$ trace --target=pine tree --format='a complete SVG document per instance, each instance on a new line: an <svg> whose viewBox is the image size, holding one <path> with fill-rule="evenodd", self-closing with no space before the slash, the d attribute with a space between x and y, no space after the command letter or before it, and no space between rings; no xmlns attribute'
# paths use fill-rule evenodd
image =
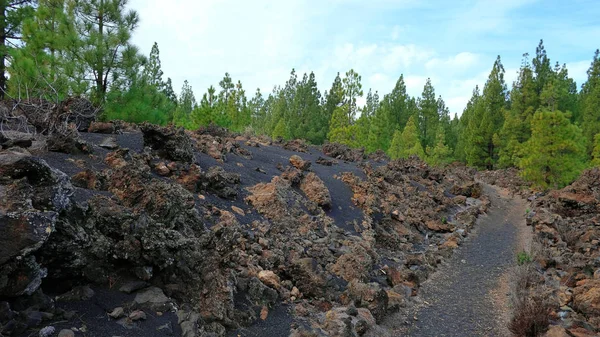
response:
<svg viewBox="0 0 600 337"><path fill-rule="evenodd" d="M181 90L177 107L174 114L174 118L173 123L178 126L182 126L188 128L193 128L190 117L193 111L196 107L196 100L192 88L189 84L187 80L185 80Z"/></svg>
<svg viewBox="0 0 600 337"><path fill-rule="evenodd" d="M344 103L344 91L342 82L339 71L333 82L329 91L325 91L323 97L324 97L323 108L325 116L324 117L327 121L327 134L329 131L328 125L333 115L334 110L339 106Z"/></svg>
<svg viewBox="0 0 600 337"><path fill-rule="evenodd" d="M328 138L331 143L338 143L350 146L351 147L356 147L355 129L348 120L348 108L345 104L335 109L332 118L330 122L329 133Z"/></svg>
<svg viewBox="0 0 600 337"><path fill-rule="evenodd" d="M93 83L92 98L96 104L104 103L106 94L112 81L117 80L133 67L138 54L137 49L130 42L132 32L137 28L139 20L138 14L133 10L126 11L128 0L71 0L71 4L75 17L75 25L81 38L80 44L71 47L72 57L78 61L81 67L80 72L81 77L91 74Z"/></svg>
<svg viewBox="0 0 600 337"><path fill-rule="evenodd" d="M498 55L492 70L485 85L482 96L475 106L474 112L469 121L469 125L466 130L468 137L466 155L467 153L467 163L472 166L481 167L492 169L496 163L498 150L495 146L494 141L495 136L500 130L504 121L504 113L506 106L506 86L504 82L504 68Z"/></svg>
<svg viewBox="0 0 600 337"><path fill-rule="evenodd" d="M293 96L292 108L290 112L290 122L295 126L292 131L294 138L303 138L314 144L321 144L326 139L327 125L329 123L320 105L321 97L317 84L314 73L304 74L302 80L297 84L295 93Z"/></svg>
<svg viewBox="0 0 600 337"><path fill-rule="evenodd" d="M390 146L390 141L393 136L393 130L390 129L389 114L389 104L384 104L383 102L375 111L371 119L369 127L369 134L367 140L366 148L367 152L374 152L378 150L387 151ZM384 98L384 102L390 98L386 95Z"/></svg>
<svg viewBox="0 0 600 337"><path fill-rule="evenodd" d="M400 130L396 130L393 135L392 140L390 144L388 152L387 152L391 159L396 159L401 157L403 148L402 147L402 133Z"/></svg>
<svg viewBox="0 0 600 337"><path fill-rule="evenodd" d="M355 119L358 108L357 107L356 101L358 97L362 97L363 93L361 81L361 76L352 69L347 72L345 77L342 81L343 85L344 101L347 108L347 116L349 124L353 124Z"/></svg>
<svg viewBox="0 0 600 337"><path fill-rule="evenodd" d="M249 108L251 112L251 125L254 131L260 134L265 134L264 126L266 117L265 100L260 89L261 88L257 88L255 95L249 102Z"/></svg>
<svg viewBox="0 0 600 337"><path fill-rule="evenodd" d="M543 44L543 40L540 41L536 49L536 57L532 60L534 75L535 73L535 79L537 96L539 97L546 84L550 79L552 75L552 70L550 60L547 56L545 48Z"/></svg>
<svg viewBox="0 0 600 337"><path fill-rule="evenodd" d="M510 109L505 110L505 121L494 143L499 149L499 156L498 165L501 167L508 167L516 165L519 158L519 153L523 143L527 141L531 135L531 120L539 105L539 97L537 93L536 84L533 71L528 62L528 54L524 54L523 60L519 72L519 76L513 85L510 95L511 99L511 105Z"/></svg>
<svg viewBox="0 0 600 337"><path fill-rule="evenodd" d="M586 83L582 86L581 97L583 128L583 132L588 145L588 153L591 152L593 142L596 134L600 133L600 51L596 50L593 60L587 72L588 78Z"/></svg>
<svg viewBox="0 0 600 337"><path fill-rule="evenodd" d="M600 134L597 134L594 138L594 144L593 148L591 166L594 167L600 167Z"/></svg>
<svg viewBox="0 0 600 337"><path fill-rule="evenodd" d="M165 85L163 92L171 102L175 105L177 105L177 96L173 88L172 82L171 78L167 78L167 82L166 80Z"/></svg>
<svg viewBox="0 0 600 337"><path fill-rule="evenodd" d="M24 20L21 31L23 46L19 48L13 48L10 52L12 60L9 67L10 78L8 82L8 92L11 97L21 97L27 96L42 97L54 101L63 100L68 94L75 95L80 94L85 91L85 86L81 86L73 80L74 74L74 60L69 60L66 56L66 50L79 39L75 30L72 17L67 14L65 6L65 0L38 0L35 12Z"/></svg>
<svg viewBox="0 0 600 337"><path fill-rule="evenodd" d="M147 79L149 84L155 86L158 90L163 91L167 84L163 81L162 75L164 74L161 67L160 53L159 48L157 43L155 42L152 47L148 60L143 73Z"/></svg>
<svg viewBox="0 0 600 337"><path fill-rule="evenodd" d="M200 102L192 111L190 117L190 129L196 129L201 126L205 126L215 124L215 119L213 106L211 106L207 93L204 93Z"/></svg>
<svg viewBox="0 0 600 337"><path fill-rule="evenodd" d="M470 150L470 145L469 141L472 137L471 133L473 132L472 127L476 124L471 122L476 113L476 109L479 105L479 102L481 98L479 88L477 85L473 91L472 96L464 110L460 118L457 129L458 138L456 147L454 151L454 155L456 159L462 162L467 162L467 157Z"/></svg>
<svg viewBox="0 0 600 337"><path fill-rule="evenodd" d="M7 86L6 65L11 51L17 43L16 41L21 39L21 27L24 19L31 17L33 14L33 0L0 0L0 99L4 99Z"/></svg>
<svg viewBox="0 0 600 337"><path fill-rule="evenodd" d="M398 130L396 131L388 152L388 153L392 159L405 158L415 155L421 158L425 158L425 154L419 138L419 131L414 116L411 116L408 121L406 126L400 136Z"/></svg>
<svg viewBox="0 0 600 337"><path fill-rule="evenodd" d="M371 131L371 125L374 118L375 113L378 108L379 104L379 96L377 91L373 94L370 88L366 97L366 101L365 105L362 110L361 115L356 122L356 130L357 146L365 148L368 152L369 144L369 138Z"/></svg>
<svg viewBox="0 0 600 337"><path fill-rule="evenodd" d="M407 93L403 75L401 74L387 100L389 115L388 120L390 124L389 126L391 131L389 134L391 135L395 129L403 130L405 127L410 117L416 113L415 109L410 110L411 98Z"/></svg>
<svg viewBox="0 0 600 337"><path fill-rule="evenodd" d="M288 132L288 129L283 119L280 119L277 123L272 134L272 138L274 139L278 139L280 138L286 140L290 139L291 137Z"/></svg>
<svg viewBox="0 0 600 337"><path fill-rule="evenodd" d="M429 154L427 161L432 165L440 166L448 164L452 158L452 152L450 148L446 143L445 128L441 124L437 131L436 138L436 144L434 148L427 151Z"/></svg>
<svg viewBox="0 0 600 337"><path fill-rule="evenodd" d="M567 116L558 110L550 111L541 108L534 116L532 120L532 137L525 143L523 157L519 162L523 177L537 186L543 188L561 188L574 180L584 168L585 147L581 131L576 125L571 124Z"/></svg>
<svg viewBox="0 0 600 337"><path fill-rule="evenodd" d="M429 78L428 78L424 87L421 97L418 101L419 111L419 115L420 137L422 146L427 149L434 146L439 122L438 108L434 89Z"/></svg>
<svg viewBox="0 0 600 337"><path fill-rule="evenodd" d="M403 130L410 116L416 115L416 105L406 92L406 87L402 74L397 81L391 93L385 95L378 107L375 111L371 122L367 144L367 152L373 152L379 149L387 151L390 146L390 143L396 130Z"/></svg>

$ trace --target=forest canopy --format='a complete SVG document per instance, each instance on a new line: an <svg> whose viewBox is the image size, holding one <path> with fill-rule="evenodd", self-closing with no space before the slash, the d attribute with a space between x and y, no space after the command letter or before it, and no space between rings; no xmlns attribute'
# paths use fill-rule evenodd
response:
<svg viewBox="0 0 600 337"><path fill-rule="evenodd" d="M543 189L567 185L585 168L600 163L600 57L597 49L589 67L587 81L580 86L570 77L566 65L550 59L541 39L532 56L525 53L515 83L505 83L505 70L500 56L493 62L486 83L473 89L472 96L460 116L451 116L443 98L437 94L431 80L427 80L419 97L410 97L402 74L386 95L363 87L361 75L353 69L338 73L326 90L320 92L314 72L298 74L293 68L286 82L275 86L271 92L247 92L242 83L226 72L222 80L199 94L186 80L177 95L170 80L162 71L159 46L155 43L150 51L141 51L130 41L140 19L136 12L127 8L127 0L2 0L0 4L3 15L0 24L3 38L0 42L0 93L3 98L21 100L33 97L56 101L71 96L84 96L103 109L103 119L178 125L191 130L211 123L238 132L249 132L287 140L301 137L314 145L333 142L364 148L368 153L383 150L394 159L416 155L435 165L445 165L456 160L481 169L519 167L524 177ZM366 102L362 107L357 103L362 96Z"/></svg>

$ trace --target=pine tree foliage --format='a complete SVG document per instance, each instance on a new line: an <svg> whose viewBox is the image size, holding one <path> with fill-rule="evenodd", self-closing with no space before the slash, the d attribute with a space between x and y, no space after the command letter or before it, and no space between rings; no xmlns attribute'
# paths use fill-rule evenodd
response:
<svg viewBox="0 0 600 337"><path fill-rule="evenodd" d="M551 111L542 107L532 118L532 137L524 144L523 155L518 164L522 171L523 177L537 186L544 189L549 188L560 188L572 182L584 168L585 149L583 136L580 128L570 122L568 115L557 110Z"/></svg>
<svg viewBox="0 0 600 337"><path fill-rule="evenodd" d="M347 117L350 124L354 123L358 109L356 102L358 98L363 96L363 93L361 81L361 76L352 69L346 73L346 75L342 81L343 87L344 102L347 108Z"/></svg>
<svg viewBox="0 0 600 337"><path fill-rule="evenodd" d="M355 126L350 123L348 119L348 108L345 103L344 105L340 106L335 109L330 123L329 130L329 142L334 143L338 143L346 145L353 147L357 147L356 141Z"/></svg>
<svg viewBox="0 0 600 337"><path fill-rule="evenodd" d="M438 113L438 106L434 89L430 79L428 77L421 96L418 101L419 114L420 137L422 146L426 149L430 148L434 145L439 122L440 122L440 116Z"/></svg>
<svg viewBox="0 0 600 337"><path fill-rule="evenodd" d="M139 17L135 10L127 10L128 0L71 0L69 9L75 14L75 26L80 38L78 44L70 48L71 57L80 62L78 72L80 77L86 79L91 78L91 96L94 102L99 105L105 103L105 96L110 87L112 82L118 80L137 63L138 49L130 43L132 32L138 27Z"/></svg>
<svg viewBox="0 0 600 337"><path fill-rule="evenodd" d="M7 64L10 60L11 52L14 51L17 41L22 40L21 32L23 21L33 16L33 4L36 2L32 0L2 0L0 3L0 87L0 99L5 97L7 89L7 75L6 77Z"/></svg>
<svg viewBox="0 0 600 337"><path fill-rule="evenodd" d="M506 85L504 81L504 68L498 55L484 88L482 98L478 100L466 130L467 144L466 155L468 164L476 167L492 169L496 165L498 150L494 143L494 136L501 130L504 120L504 114L507 103L506 98Z"/></svg>
<svg viewBox="0 0 600 337"><path fill-rule="evenodd" d="M183 84L179 98L177 107L174 114L173 123L178 126L182 126L188 128L193 129L195 125L191 121L190 116L195 108L197 103L191 86L186 79Z"/></svg>
<svg viewBox="0 0 600 337"><path fill-rule="evenodd" d="M600 131L600 51L596 49L591 65L587 72L588 78L587 82L583 85L581 95L582 108L583 132L588 145L588 153L591 149L594 138Z"/></svg>
<svg viewBox="0 0 600 337"><path fill-rule="evenodd" d="M600 167L600 133L594 137L594 142L592 156L591 166L596 167Z"/></svg>
<svg viewBox="0 0 600 337"><path fill-rule="evenodd" d="M27 11L31 14L23 19L21 31L21 40L24 45L20 48L12 48L9 53L12 60L9 67L10 78L8 84L9 95L14 98L41 97L54 101L60 101L70 94L80 94L85 90L85 86L73 80L75 63L69 59L66 51L71 45L76 44L79 38L75 30L74 21L71 16L67 13L65 0L38 0L35 11Z"/></svg>
<svg viewBox="0 0 600 337"><path fill-rule="evenodd" d="M421 144L419 130L414 116L411 116L408 121L406 126L402 132L396 131L388 152L388 153L392 159L405 158L415 155L423 159L425 158L425 153Z"/></svg>
<svg viewBox="0 0 600 337"><path fill-rule="evenodd" d="M452 161L452 151L450 147L446 143L445 128L442 126L440 126L436 134L436 143L434 148L427 151L428 154L427 161L432 165L440 166L448 164Z"/></svg>
<svg viewBox="0 0 600 337"><path fill-rule="evenodd" d="M142 56L129 40L139 21L136 11L127 10L127 0L3 0L0 5L4 15L0 20L0 30L5 39L0 42L0 85L10 97L21 98L33 97L58 101L72 95L83 95L102 107L106 119L119 119L135 122L148 121L159 124L173 123L191 129L204 125L215 124L239 132L262 134L284 139L302 138L315 145L328 141L364 148L368 152L383 150L396 159L417 155L436 165L444 165L455 159L479 168L520 167L525 177L543 188L561 186L569 182L591 158L596 166L600 161L600 54L597 50L589 69L587 81L578 89L565 64L551 63L543 41L539 43L531 60L525 53L517 78L508 92L504 79L505 71L499 55L482 90L476 87L460 118L448 108L442 97L436 95L432 81L428 79L419 98L409 96L403 74L399 77L391 91L380 98L378 91L368 90L364 106L359 105L363 92L361 76L353 69L335 77L330 87L321 94L314 72L298 74L293 68L288 80L268 93L257 90L249 97L246 87L228 73L214 86L210 86L197 103L190 85L186 80L179 95L174 92L172 80L163 73L158 45L154 44L148 57Z"/></svg>

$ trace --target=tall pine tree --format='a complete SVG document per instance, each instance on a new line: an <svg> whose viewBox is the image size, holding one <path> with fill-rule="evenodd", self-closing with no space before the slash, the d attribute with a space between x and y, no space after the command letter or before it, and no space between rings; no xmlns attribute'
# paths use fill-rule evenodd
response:
<svg viewBox="0 0 600 337"><path fill-rule="evenodd" d="M586 83L582 87L581 96L581 100L583 127L583 132L587 142L588 153L592 151L592 146L595 135L600 134L600 51L596 49L591 65L587 72L588 78Z"/></svg>
<svg viewBox="0 0 600 337"><path fill-rule="evenodd" d="M537 186L543 188L560 188L572 182L584 168L585 147L581 131L577 126L572 124L565 114L557 110L552 111L542 108L532 118L532 137L525 143L523 156L519 163L524 178L532 182Z"/></svg>

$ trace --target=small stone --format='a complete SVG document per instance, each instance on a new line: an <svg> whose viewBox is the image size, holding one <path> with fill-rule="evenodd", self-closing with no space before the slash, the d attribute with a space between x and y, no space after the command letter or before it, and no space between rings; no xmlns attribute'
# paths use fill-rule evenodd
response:
<svg viewBox="0 0 600 337"><path fill-rule="evenodd" d="M144 281L134 281L126 283L119 288L119 291L129 294L141 289L142 289L148 286L148 283Z"/></svg>
<svg viewBox="0 0 600 337"><path fill-rule="evenodd" d="M264 270L259 272L258 276L259 280L265 284L266 285L272 288L277 289L280 287L280 278L272 271L268 270Z"/></svg>
<svg viewBox="0 0 600 337"><path fill-rule="evenodd" d="M261 320L265 321L268 316L268 312L269 314L268 308L265 306L263 306L261 310L260 316Z"/></svg>
<svg viewBox="0 0 600 337"><path fill-rule="evenodd" d="M74 337L75 335L75 334L72 330L68 329L64 329L59 332L58 337Z"/></svg>
<svg viewBox="0 0 600 337"><path fill-rule="evenodd" d="M145 312L141 310L135 310L137 311L133 311L130 315L129 313L129 319L133 320L131 321L146 320L147 317Z"/></svg>
<svg viewBox="0 0 600 337"><path fill-rule="evenodd" d="M294 286L291 291L291 295L297 298L300 296L300 292L298 288Z"/></svg>
<svg viewBox="0 0 600 337"><path fill-rule="evenodd" d="M169 175L170 171L168 167L166 166L164 162L159 162L155 167L156 172L160 175L162 176L166 176Z"/></svg>
<svg viewBox="0 0 600 337"><path fill-rule="evenodd" d="M52 326L48 326L43 328L39 331L39 336L42 337L48 337L52 336L55 332L55 328Z"/></svg>
<svg viewBox="0 0 600 337"><path fill-rule="evenodd" d="M151 287L137 293L134 302L141 305L148 305L155 310L160 311L167 308L170 300L164 293L160 288L155 287Z"/></svg>
<svg viewBox="0 0 600 337"><path fill-rule="evenodd" d="M111 150L115 150L115 149L119 148L119 145L117 143L115 138L113 137L106 137L99 145L100 147Z"/></svg>
<svg viewBox="0 0 600 337"><path fill-rule="evenodd" d="M110 313L108 315L113 318L116 319L123 317L125 315L124 310L122 307L118 307L114 309L112 309L114 310Z"/></svg>
<svg viewBox="0 0 600 337"><path fill-rule="evenodd" d="M263 248L268 248L270 243L269 240L266 239L261 237L258 242Z"/></svg>
<svg viewBox="0 0 600 337"><path fill-rule="evenodd" d="M173 335L173 328L171 322L169 322L162 325L157 328L158 331L163 331L168 335Z"/></svg>
<svg viewBox="0 0 600 337"><path fill-rule="evenodd" d="M238 215L245 216L245 211L240 208L236 206L231 206L231 208L234 212L238 214Z"/></svg>
<svg viewBox="0 0 600 337"><path fill-rule="evenodd" d="M238 163L235 164L239 167L244 167L244 165L243 164L238 162Z"/></svg>
<svg viewBox="0 0 600 337"><path fill-rule="evenodd" d="M134 273L135 271L136 276L142 280L147 281L151 279L153 275L153 267L151 266L146 266L142 267L139 267L135 268Z"/></svg>
<svg viewBox="0 0 600 337"><path fill-rule="evenodd" d="M88 286L79 286L74 288L70 291L64 294L59 296L57 299L59 301L74 301L87 300L91 298L95 295L95 292Z"/></svg>

